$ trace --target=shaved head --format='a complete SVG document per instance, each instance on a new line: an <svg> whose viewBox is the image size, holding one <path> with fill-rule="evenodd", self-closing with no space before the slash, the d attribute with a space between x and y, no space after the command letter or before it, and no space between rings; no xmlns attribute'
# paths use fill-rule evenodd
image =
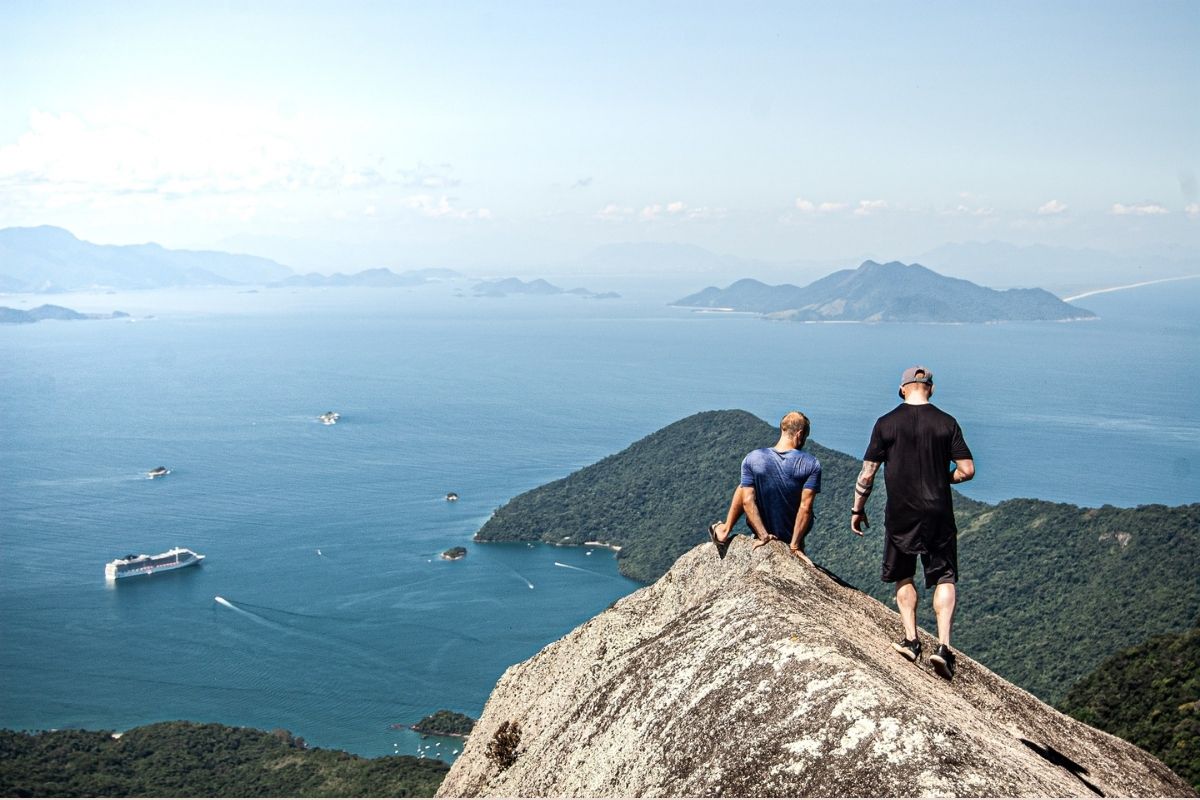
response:
<svg viewBox="0 0 1200 800"><path fill-rule="evenodd" d="M810 420L802 413L797 411L793 411L786 414L782 419L780 423L780 427L781 433L788 435L793 435L802 434L806 439L810 430Z"/></svg>

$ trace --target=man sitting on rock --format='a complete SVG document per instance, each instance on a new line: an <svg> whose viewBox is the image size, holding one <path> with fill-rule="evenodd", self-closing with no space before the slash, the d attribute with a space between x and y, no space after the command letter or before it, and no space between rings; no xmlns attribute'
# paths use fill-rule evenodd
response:
<svg viewBox="0 0 1200 800"><path fill-rule="evenodd" d="M810 422L804 414L793 410L784 416L780 424L780 438L773 447L760 448L749 453L742 462L740 483L734 492L726 520L709 525L710 536L722 554L730 541L734 526L744 513L756 540L753 550L773 540L790 542L790 552L811 565L811 561L805 553L804 540L813 523L813 504L821 483L821 466L818 459L802 450L810 432Z"/></svg>

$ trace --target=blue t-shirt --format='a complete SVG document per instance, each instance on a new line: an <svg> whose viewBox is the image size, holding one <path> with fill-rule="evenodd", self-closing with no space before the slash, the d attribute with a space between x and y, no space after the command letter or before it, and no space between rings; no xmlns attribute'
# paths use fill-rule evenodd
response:
<svg viewBox="0 0 1200 800"><path fill-rule="evenodd" d="M821 467L818 459L803 450L792 450L780 453L772 447L754 450L742 461L740 486L754 486L756 498L756 506L768 532L785 541L791 540L803 488L819 492L821 481Z"/></svg>

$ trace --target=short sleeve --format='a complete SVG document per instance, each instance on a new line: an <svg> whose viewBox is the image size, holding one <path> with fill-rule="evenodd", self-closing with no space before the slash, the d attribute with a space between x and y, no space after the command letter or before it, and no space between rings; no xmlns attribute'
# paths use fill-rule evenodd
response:
<svg viewBox="0 0 1200 800"><path fill-rule="evenodd" d="M752 452L743 459L741 466L741 476L739 485L745 487L754 485L754 476L752 466L752 460L754 453Z"/></svg>
<svg viewBox="0 0 1200 800"><path fill-rule="evenodd" d="M870 441L862 460L878 463L882 463L887 461L887 446L882 433L881 426L881 420L877 420L873 428Z"/></svg>
<svg viewBox="0 0 1200 800"><path fill-rule="evenodd" d="M973 459L972 453L966 443L960 427L956 422L954 426L953 434L951 444L951 460L956 461L965 459L969 460Z"/></svg>
<svg viewBox="0 0 1200 800"><path fill-rule="evenodd" d="M819 460L813 457L810 471L806 480L803 486L804 489L809 489L818 494L821 490L822 469Z"/></svg>

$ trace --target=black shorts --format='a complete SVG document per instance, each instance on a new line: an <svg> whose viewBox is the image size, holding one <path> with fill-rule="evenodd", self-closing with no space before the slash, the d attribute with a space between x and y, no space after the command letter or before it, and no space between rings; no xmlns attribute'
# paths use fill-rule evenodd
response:
<svg viewBox="0 0 1200 800"><path fill-rule="evenodd" d="M951 537L945 544L926 553L919 554L923 566L926 588L931 588L942 583L956 584L958 576L957 549L957 537ZM890 537L885 535L885 546L881 580L885 582L895 582L915 577L917 555L900 551L893 543Z"/></svg>

